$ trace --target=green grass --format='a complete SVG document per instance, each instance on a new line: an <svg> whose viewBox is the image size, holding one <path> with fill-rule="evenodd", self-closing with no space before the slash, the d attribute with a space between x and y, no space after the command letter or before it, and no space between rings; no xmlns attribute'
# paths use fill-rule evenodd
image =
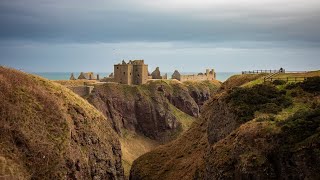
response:
<svg viewBox="0 0 320 180"><path fill-rule="evenodd" d="M241 87L245 87L249 88L254 86L260 84L264 83L264 79L262 78L258 78L258 79L248 82L242 85Z"/></svg>
<svg viewBox="0 0 320 180"><path fill-rule="evenodd" d="M191 126L191 124L197 119L185 113L178 109L174 106L171 104L170 103L169 107L173 114L178 120L182 125L182 131L184 131L188 130Z"/></svg>
<svg viewBox="0 0 320 180"><path fill-rule="evenodd" d="M152 140L141 135L136 134L131 132L124 129L120 129L123 133L123 135L120 139L122 152L122 163L126 177L129 177L130 173L130 171L133 161L142 155L150 151L156 147L160 144L154 140Z"/></svg>
<svg viewBox="0 0 320 180"><path fill-rule="evenodd" d="M309 77L320 76L320 70L318 71L312 71L304 73L287 73L275 75L273 78L280 78L295 77Z"/></svg>
<svg viewBox="0 0 320 180"><path fill-rule="evenodd" d="M309 109L310 107L309 105L304 103L298 102L294 102L292 106L289 107L284 109L276 115L275 116L276 121L283 121L285 120L296 113L297 112L302 110L306 110L305 111Z"/></svg>
<svg viewBox="0 0 320 180"><path fill-rule="evenodd" d="M292 104L292 100L272 85L260 84L254 86L250 88L242 88L244 87L236 88L231 90L226 98L228 104L232 105L233 112L237 115L240 122L245 122L253 119L255 112L259 111L263 113L270 113L275 114L283 109L281 108L286 108Z"/></svg>

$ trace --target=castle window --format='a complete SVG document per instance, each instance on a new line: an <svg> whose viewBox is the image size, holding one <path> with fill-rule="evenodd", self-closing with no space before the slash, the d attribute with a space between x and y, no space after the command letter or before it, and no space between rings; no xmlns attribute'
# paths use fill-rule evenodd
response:
<svg viewBox="0 0 320 180"><path fill-rule="evenodd" d="M137 76L140 77L139 73Z"/></svg>
<svg viewBox="0 0 320 180"><path fill-rule="evenodd" d="M116 68L119 69L119 67Z"/></svg>
<svg viewBox="0 0 320 180"><path fill-rule="evenodd" d="M125 75L125 71L123 74Z"/></svg>
<svg viewBox="0 0 320 180"><path fill-rule="evenodd" d="M131 72L130 75L131 77Z"/></svg>

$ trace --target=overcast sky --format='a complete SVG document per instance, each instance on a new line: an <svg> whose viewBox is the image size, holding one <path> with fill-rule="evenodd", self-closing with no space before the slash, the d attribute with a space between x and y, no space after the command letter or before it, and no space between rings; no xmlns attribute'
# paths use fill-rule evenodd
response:
<svg viewBox="0 0 320 180"><path fill-rule="evenodd" d="M107 72L112 71L114 63L118 63L123 59L144 59L152 71L158 65L162 71L170 72L175 69L188 72L202 71L206 68L213 68L221 72L229 72L258 69L271 69L283 67L289 70L311 70L320 69L320 0L180 0L67 0L63 1L51 0L0 0L0 64L32 72L72 72L84 71Z"/></svg>

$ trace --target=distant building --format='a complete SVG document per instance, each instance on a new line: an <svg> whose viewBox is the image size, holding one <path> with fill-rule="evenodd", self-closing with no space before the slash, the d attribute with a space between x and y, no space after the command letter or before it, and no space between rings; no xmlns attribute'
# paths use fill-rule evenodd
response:
<svg viewBox="0 0 320 180"><path fill-rule="evenodd" d="M198 81L211 80L215 80L216 78L216 74L213 68L210 72L210 69L206 69L206 73L200 73L196 75L197 74L189 75L182 75L178 72L180 71L175 70L175 71L172 76L172 79L176 79L182 82L187 81Z"/></svg>
<svg viewBox="0 0 320 180"><path fill-rule="evenodd" d="M93 80L97 80L97 76L92 72L85 72L87 73L81 72L78 78L78 79Z"/></svg>
<svg viewBox="0 0 320 180"><path fill-rule="evenodd" d="M147 82L148 78L148 65L146 64L144 64L144 60L131 60L127 63L123 60L121 64L118 64L114 65L114 82L121 83L119 84L138 85L144 84Z"/></svg>
<svg viewBox="0 0 320 180"><path fill-rule="evenodd" d="M71 73L70 80L76 80L73 73Z"/></svg>
<svg viewBox="0 0 320 180"><path fill-rule="evenodd" d="M99 75L96 75L92 72L86 72L88 73L81 72L77 79L82 80L99 80ZM74 73L71 73L71 75L69 79L72 80L76 80L75 76L74 78Z"/></svg>

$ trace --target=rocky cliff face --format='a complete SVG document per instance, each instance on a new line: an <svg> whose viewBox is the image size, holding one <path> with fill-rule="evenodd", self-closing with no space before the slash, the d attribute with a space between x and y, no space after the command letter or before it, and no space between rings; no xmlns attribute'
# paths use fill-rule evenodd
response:
<svg viewBox="0 0 320 180"><path fill-rule="evenodd" d="M23 73L18 71L0 67L0 173L0 177L7 179L124 179L123 168L121 162L121 149L117 134L113 130L109 121L91 105L81 98L62 86L41 78Z"/></svg>
<svg viewBox="0 0 320 180"><path fill-rule="evenodd" d="M219 88L218 89L216 88L221 86L221 84L215 81L211 82L212 81L203 81L201 82L184 82L191 96L195 101L198 105L200 109L200 113L201 111L201 109L205 103L206 102L215 94Z"/></svg>
<svg viewBox="0 0 320 180"><path fill-rule="evenodd" d="M182 130L183 126L182 118L177 115L176 111L181 111L191 116L195 117L199 117L199 107L197 103L201 104L209 97L211 92L218 88L219 83L214 84L209 82L210 86L202 92L199 88L196 92L190 91L186 85L175 81L155 81L139 86L130 86L110 83L102 86L97 86L92 94L87 100L92 104L107 117L111 120L114 128L120 135L123 129L125 129L142 134L150 138L164 142L169 140L176 136ZM197 99L192 98L191 94L196 94Z"/></svg>

